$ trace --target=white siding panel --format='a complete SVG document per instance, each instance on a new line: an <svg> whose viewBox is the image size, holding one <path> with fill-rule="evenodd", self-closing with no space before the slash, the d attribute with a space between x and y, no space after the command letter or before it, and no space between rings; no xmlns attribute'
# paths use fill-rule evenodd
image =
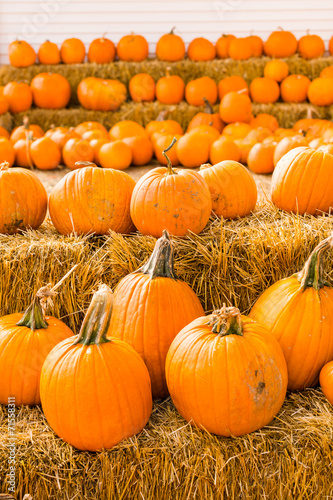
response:
<svg viewBox="0 0 333 500"><path fill-rule="evenodd" d="M150 53L154 53L157 40L164 33L170 31L172 26L176 26L176 32L182 36L187 44L197 36L204 36L214 42L223 33L233 33L238 36L246 36L252 32L266 39L270 32L280 26L294 32L298 38L309 30L322 36L326 43L333 34L333 0L277 0L273 1L263 0L222 0L210 1L194 0L168 1L86 0L0 0L0 65L8 62L7 50L9 42L17 38L27 40L36 50L44 40L50 39L60 45L64 39L73 36L81 38L88 47L91 40L106 32L115 43L125 34L132 31L145 35L150 45Z"/></svg>

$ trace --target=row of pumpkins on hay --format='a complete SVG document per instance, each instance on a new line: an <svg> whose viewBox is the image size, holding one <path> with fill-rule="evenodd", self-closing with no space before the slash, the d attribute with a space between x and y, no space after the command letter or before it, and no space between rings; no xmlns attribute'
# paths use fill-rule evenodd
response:
<svg viewBox="0 0 333 500"><path fill-rule="evenodd" d="M5 129L0 129L0 159L18 167L35 168L43 170L52 170L63 164L71 169L81 168L77 161L93 162L101 167L123 170L131 165L138 166L149 164L154 156L161 165L167 165L167 160L163 153L175 136L177 144L169 152L171 162L175 166L181 165L188 168L198 167L209 162L213 165L225 160L232 160L246 164L252 172L259 174L268 174L273 172L276 165L284 154L297 147L306 146L333 154L333 125L332 121L313 119L303 119L296 122L293 128L287 129L279 127L276 117L264 113L250 118L249 123L241 121L225 125L222 121L219 113L214 113L208 105L206 111L197 113L191 121L185 134L178 121L167 119L163 111L156 120L149 122L145 128L136 122L129 120L124 120L117 123L107 131L103 125L97 122L84 122L74 128L62 127L54 127L45 132L37 125L29 124L27 117L23 125L15 128L10 135ZM244 119L244 113L250 116L251 108L237 108L237 117Z"/></svg>
<svg viewBox="0 0 333 500"><path fill-rule="evenodd" d="M12 169L7 161L0 165L0 189L3 194L0 198L0 232L12 234L27 228L37 229L44 221L48 207L51 220L60 234L107 234L109 230L125 234L138 230L143 234L159 237L165 229L175 236L186 236L189 231L198 234L206 227L211 215L232 219L250 214L255 208L257 200L257 189L252 173L240 163L229 159L213 164L203 164L198 173L192 169L173 168L170 157L177 141L175 137L162 152L167 165L153 168L141 177L137 183L125 172L111 168L100 168L91 162L79 160L75 165L76 169L64 176L53 189L48 200L46 190L38 178L31 170L18 167ZM292 213L316 215L330 213L333 207L333 155L325 151L296 143L304 138L296 136L284 138L291 144L288 152L279 159L273 172L271 198L276 207ZM188 135L191 142L188 154L196 154L193 150L196 143L203 140L203 134L193 131L179 138L178 144ZM268 143L255 145L249 154L260 155L259 148L266 148ZM321 120L315 121L313 128L324 128ZM46 148L40 157L45 158L50 152ZM49 143L57 147L50 138L42 138ZM124 144L121 140L110 144ZM10 145L10 140L3 138L0 142L7 141ZM304 121L313 123L311 119Z"/></svg>
<svg viewBox="0 0 333 500"><path fill-rule="evenodd" d="M323 69L319 77L312 81L305 75L293 74L289 75L288 63L277 59L266 63L263 77L254 78L249 87L242 76L235 75L221 79L217 85L213 79L207 76L202 77L189 81L186 85L181 77L177 75L171 75L167 69L166 76L160 78L156 83L153 77L147 73L139 73L132 77L129 83L128 90L131 100L135 102L151 102L156 99L162 104L177 105L185 99L188 104L194 106L203 106L205 98L212 106L220 100L221 115L226 122L231 121L227 116L223 117L225 107L230 108L230 98L229 93L237 93L243 100L247 107L251 105L251 101L263 104L276 103L280 97L283 102L292 103L299 103L304 102L308 99L311 104L319 106L328 106L333 104L333 66L329 66ZM69 104L71 97L71 88L67 78L57 73L40 73L33 78L30 85L25 82L19 82L13 81L0 88L0 115L7 112L16 113L28 111L34 103L37 108L48 109L63 109ZM80 82L77 89L77 96L80 104L86 109L98 111L116 111L128 98L126 85L118 80L110 80L94 77L87 77ZM242 104L234 102L231 107L236 107Z"/></svg>
<svg viewBox="0 0 333 500"><path fill-rule="evenodd" d="M77 336L59 319L46 315L41 305L54 294L54 288L47 286L40 289L25 313L16 313L0 318L0 403L8 404L9 412L15 411L15 406L41 404L49 425L59 437L79 449L93 451L112 448L122 440L140 432L148 422L152 409L152 398L161 399L170 395L178 411L188 422L211 433L223 436L241 436L266 426L281 409L287 390L296 391L317 385L319 380L325 396L333 405L333 291L324 281L323 257L333 245L333 235L319 243L299 273L275 283L261 295L247 318L235 307L224 307L206 316L199 299L189 285L178 279L174 272L172 243L165 230L148 261L136 271L124 277L118 284L113 295L107 284L102 284L93 296Z"/></svg>
<svg viewBox="0 0 333 500"><path fill-rule="evenodd" d="M187 58L193 61L210 61L216 58L231 58L237 60L244 60L254 57L266 56L281 58L289 57L297 53L305 59L312 59L321 57L325 52L325 44L321 36L306 34L297 41L293 33L281 29L270 34L265 43L259 36L237 37L230 34L221 36L214 44L206 38L201 37L193 39L190 43L187 50ZM149 44L143 35L131 34L120 38L116 48L112 41L104 36L93 40L89 46L87 56L89 62L103 64L112 62L117 57L120 61L139 62L146 60L149 54ZM85 44L78 38L65 39L59 51L57 44L47 41L40 45L38 52L38 63L49 65L62 63L67 64L74 64L83 63L86 58ZM172 32L162 36L156 44L156 56L160 61L174 62L182 60L186 57L185 43L181 37ZM8 50L10 64L15 67L25 67L36 64L36 52L30 44L23 40L16 40L9 45ZM328 49L329 53L333 55L333 37L329 40Z"/></svg>

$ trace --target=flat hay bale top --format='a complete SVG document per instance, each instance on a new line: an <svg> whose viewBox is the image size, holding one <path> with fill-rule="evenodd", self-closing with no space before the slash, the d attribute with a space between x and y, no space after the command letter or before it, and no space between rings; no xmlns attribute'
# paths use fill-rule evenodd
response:
<svg viewBox="0 0 333 500"><path fill-rule="evenodd" d="M332 408L319 389L300 393L288 394L280 412L271 424L260 430L240 438L221 438L192 427L178 414L170 400L155 403L152 415L145 429L138 436L125 440L112 450L97 453L79 452L58 438L49 427L40 408L21 407L16 410L16 434L17 488L20 500L25 493L30 493L34 500L68 499L103 500L115 499L130 500L142 498L146 500L169 500L230 498L287 500L298 498L303 500L331 498L333 494L332 470L333 454L333 413ZM7 408L0 406L0 470L7 466L8 452ZM2 481L0 491L5 492L7 487Z"/></svg>

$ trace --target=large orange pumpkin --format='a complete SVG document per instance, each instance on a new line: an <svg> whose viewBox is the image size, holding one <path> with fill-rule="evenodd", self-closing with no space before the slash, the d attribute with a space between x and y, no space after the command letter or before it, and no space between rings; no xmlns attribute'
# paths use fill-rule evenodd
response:
<svg viewBox="0 0 333 500"><path fill-rule="evenodd" d="M272 201L277 207L286 211L295 213L317 215L329 212L330 208L333 208L333 155L305 147L299 147L290 151L285 155L281 159L276 166L272 178Z"/></svg>
<svg viewBox="0 0 333 500"><path fill-rule="evenodd" d="M257 199L257 190L255 182L249 171L242 165L236 161L226 160L213 165L207 164L200 167L200 173L207 183L212 197L212 209L215 214L226 219L233 219L237 217L243 217L251 213L255 207Z"/></svg>
<svg viewBox="0 0 333 500"><path fill-rule="evenodd" d="M40 73L33 78L30 85L32 90L34 103L39 108L58 109L66 107L70 100L71 94L71 89L68 80L62 75L55 73Z"/></svg>
<svg viewBox="0 0 333 500"><path fill-rule="evenodd" d="M166 380L171 397L179 413L189 422L211 433L226 436L238 436L252 432L268 424L280 409L285 398L288 378L286 364L279 344L262 325L245 316L241 316L239 310L233 307L224 308L197 319L181 330L170 346L166 361Z"/></svg>
<svg viewBox="0 0 333 500"><path fill-rule="evenodd" d="M41 225L45 218L47 209L47 195L44 187L36 175L29 170L21 168L16 168L10 169L7 161L0 165L0 233L13 234L28 228L36 229Z"/></svg>
<svg viewBox="0 0 333 500"><path fill-rule="evenodd" d="M329 402L333 405L333 361L331 361L326 364L325 364L321 370L319 379L321 388L323 392L323 393Z"/></svg>
<svg viewBox="0 0 333 500"><path fill-rule="evenodd" d="M232 91L226 94L221 100L219 109L221 118L225 123L242 122L249 122L252 117L252 107L251 100L245 93Z"/></svg>
<svg viewBox="0 0 333 500"><path fill-rule="evenodd" d="M143 36L132 33L121 38L118 43L117 48L117 54L119 59L123 61L140 62L144 60L148 57L149 49L148 42Z"/></svg>
<svg viewBox="0 0 333 500"><path fill-rule="evenodd" d="M267 289L259 298L253 307L250 317L262 324L279 342L286 359L288 370L288 390L302 390L307 387L311 387L317 384L320 370L327 362L333 358L333 289L326 285L323 275L323 266L322 262L325 252L333 246L333 236L321 242L310 255L301 272L290 277L280 280Z"/></svg>
<svg viewBox="0 0 333 500"><path fill-rule="evenodd" d="M30 87L27 83L23 82L17 82L13 81L5 85L3 90L3 94L6 98L9 104L9 111L12 113L17 113L27 111L31 107L33 99L32 91Z"/></svg>
<svg viewBox="0 0 333 500"><path fill-rule="evenodd" d="M60 53L62 62L66 64L74 64L83 63L85 58L85 47L83 43L80 39L75 38L65 39L61 46Z"/></svg>
<svg viewBox="0 0 333 500"><path fill-rule="evenodd" d="M90 45L88 51L88 61L93 63L104 64L112 62L115 59L116 51L114 43L103 35L102 37L93 40Z"/></svg>
<svg viewBox="0 0 333 500"><path fill-rule="evenodd" d="M190 105L197 106L203 106L205 103L205 98L212 106L216 101L218 96L216 83L209 77L202 77L195 80L188 82L185 88L185 96L186 100Z"/></svg>
<svg viewBox="0 0 333 500"><path fill-rule="evenodd" d="M10 43L8 49L9 60L11 65L18 68L22 67L26 67L35 64L36 60L36 55L35 51L30 44L23 40L17 40Z"/></svg>
<svg viewBox="0 0 333 500"><path fill-rule="evenodd" d="M268 38L264 44L264 51L267 56L277 58L282 58L289 57L296 53L298 44L296 38L291 32L280 29L279 31L276 31L270 34Z"/></svg>
<svg viewBox="0 0 333 500"><path fill-rule="evenodd" d="M168 394L165 378L165 359L171 343L180 330L192 321L205 314L198 298L192 289L183 281L178 278L174 270L173 254L172 245L167 231L163 231L162 237L157 240L154 250L147 262L136 271L123 278L118 284L114 294L114 304L110 327L110 335L117 337L131 345L140 354L147 367L151 378L153 398L165 398ZM145 314L140 318L137 312L142 308ZM181 302L182 307L178 308Z"/></svg>
<svg viewBox="0 0 333 500"><path fill-rule="evenodd" d="M59 64L61 60L60 51L58 47L55 43L53 43L48 40L45 41L45 42L40 45L38 52L38 59L40 64L51 65Z"/></svg>
<svg viewBox="0 0 333 500"><path fill-rule="evenodd" d="M77 89L77 95L80 103L84 108L99 111L113 111L118 109L125 100L127 95L127 90L125 85L118 80L110 80L93 77L87 77L80 82Z"/></svg>
<svg viewBox="0 0 333 500"><path fill-rule="evenodd" d="M174 34L174 27L170 33L163 35L158 41L156 47L156 56L159 60L173 62L182 60L185 56L185 45L183 39L179 36Z"/></svg>
<svg viewBox="0 0 333 500"><path fill-rule="evenodd" d="M198 173L184 169L173 169L170 161L168 159L168 166L156 168L148 172L139 180L134 189L131 201L131 215L136 228L143 234L148 234L159 238L162 234L164 229L168 230L170 234L178 236L185 236L189 230L197 234L201 232L208 222L211 210L211 199L209 190L205 181Z"/></svg>
<svg viewBox="0 0 333 500"><path fill-rule="evenodd" d="M101 285L93 297L82 324L79 335L65 340L56 346L46 359L42 369L40 390L43 410L49 424L58 436L80 450L99 451L111 448L124 439L134 435L142 430L149 418L152 408L151 384L148 371L140 356L126 343L116 338L107 339L106 335L111 318L113 299L111 290L105 285Z"/></svg>
<svg viewBox="0 0 333 500"><path fill-rule="evenodd" d="M43 291L44 287L39 290L25 313L16 313L0 317L0 403L7 404L10 397L15 399L15 405L40 405L40 376L43 364L50 351L60 342L69 337L73 336L73 332L60 320L51 316L45 316L38 298Z"/></svg>
<svg viewBox="0 0 333 500"><path fill-rule="evenodd" d="M129 83L129 91L131 99L135 102L149 102L155 100L155 82L151 75L147 73L139 73L132 77Z"/></svg>
<svg viewBox="0 0 333 500"><path fill-rule="evenodd" d="M203 37L199 37L192 40L189 45L187 55L190 60L197 61L206 61L213 60L216 56L216 50L214 45L210 41Z"/></svg>
<svg viewBox="0 0 333 500"><path fill-rule="evenodd" d="M107 234L110 229L121 233L129 233L133 228L130 213L130 201L135 182L128 174L119 170L99 168L95 166L85 166L69 173L59 181L50 194L49 203L50 216L55 227L62 234L69 234L73 232L80 234L93 233L97 235Z"/></svg>

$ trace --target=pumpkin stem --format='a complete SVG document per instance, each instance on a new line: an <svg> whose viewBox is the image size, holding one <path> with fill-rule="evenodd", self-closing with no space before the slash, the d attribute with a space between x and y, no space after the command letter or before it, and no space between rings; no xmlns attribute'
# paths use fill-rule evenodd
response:
<svg viewBox="0 0 333 500"><path fill-rule="evenodd" d="M212 332L217 334L222 337L232 334L242 336L242 328L241 315L239 309L235 307L226 307L226 304L223 304L223 307L219 310L213 311L207 324L212 327Z"/></svg>
<svg viewBox="0 0 333 500"><path fill-rule="evenodd" d="M154 250L147 262L134 273L139 273L148 274L152 280L157 277L164 277L173 279L177 281L178 278L174 270L174 258L172 244L167 230L163 230L163 235L157 241L155 245Z"/></svg>
<svg viewBox="0 0 333 500"><path fill-rule="evenodd" d="M0 171L4 171L9 169L10 167L10 163L7 161L5 161L1 163L0 166Z"/></svg>
<svg viewBox="0 0 333 500"><path fill-rule="evenodd" d="M325 253L328 249L333 247L333 231L331 236L321 242L317 246L310 255L303 268L298 274L297 277L301 284L301 288L303 291L307 288L312 287L317 290L327 285L323 277L323 257Z"/></svg>
<svg viewBox="0 0 333 500"><path fill-rule="evenodd" d="M23 315L22 319L15 325L20 326L24 326L28 328L32 331L39 329L48 329L48 324L45 319L40 301L36 294L31 304L28 308Z"/></svg>
<svg viewBox="0 0 333 500"><path fill-rule="evenodd" d="M26 130L29 130L29 118L28 116L24 116L23 119L23 125Z"/></svg>
<svg viewBox="0 0 333 500"><path fill-rule="evenodd" d="M166 153L167 152L170 150L177 141L178 140L174 137L171 143L162 153L164 157L165 157L167 161L168 175L178 175L177 172L174 171L172 167L172 164L169 158Z"/></svg>
<svg viewBox="0 0 333 500"><path fill-rule="evenodd" d="M205 108L204 112L208 114L213 114L213 109L210 103L206 97L203 97L203 101L205 102Z"/></svg>
<svg viewBox="0 0 333 500"><path fill-rule="evenodd" d="M90 304L86 313L77 338L72 345L81 344L86 346L94 344L98 345L111 341L106 337L109 327L113 306L113 294L110 288L105 284L101 284L97 292L94 293Z"/></svg>
<svg viewBox="0 0 333 500"><path fill-rule="evenodd" d="M174 29L175 31L176 27L173 27L169 33L170 34L174 35L172 34L174 34Z"/></svg>
<svg viewBox="0 0 333 500"><path fill-rule="evenodd" d="M78 161L74 163L76 164L75 165L85 166L90 167L94 167L99 168L95 163L87 161Z"/></svg>

